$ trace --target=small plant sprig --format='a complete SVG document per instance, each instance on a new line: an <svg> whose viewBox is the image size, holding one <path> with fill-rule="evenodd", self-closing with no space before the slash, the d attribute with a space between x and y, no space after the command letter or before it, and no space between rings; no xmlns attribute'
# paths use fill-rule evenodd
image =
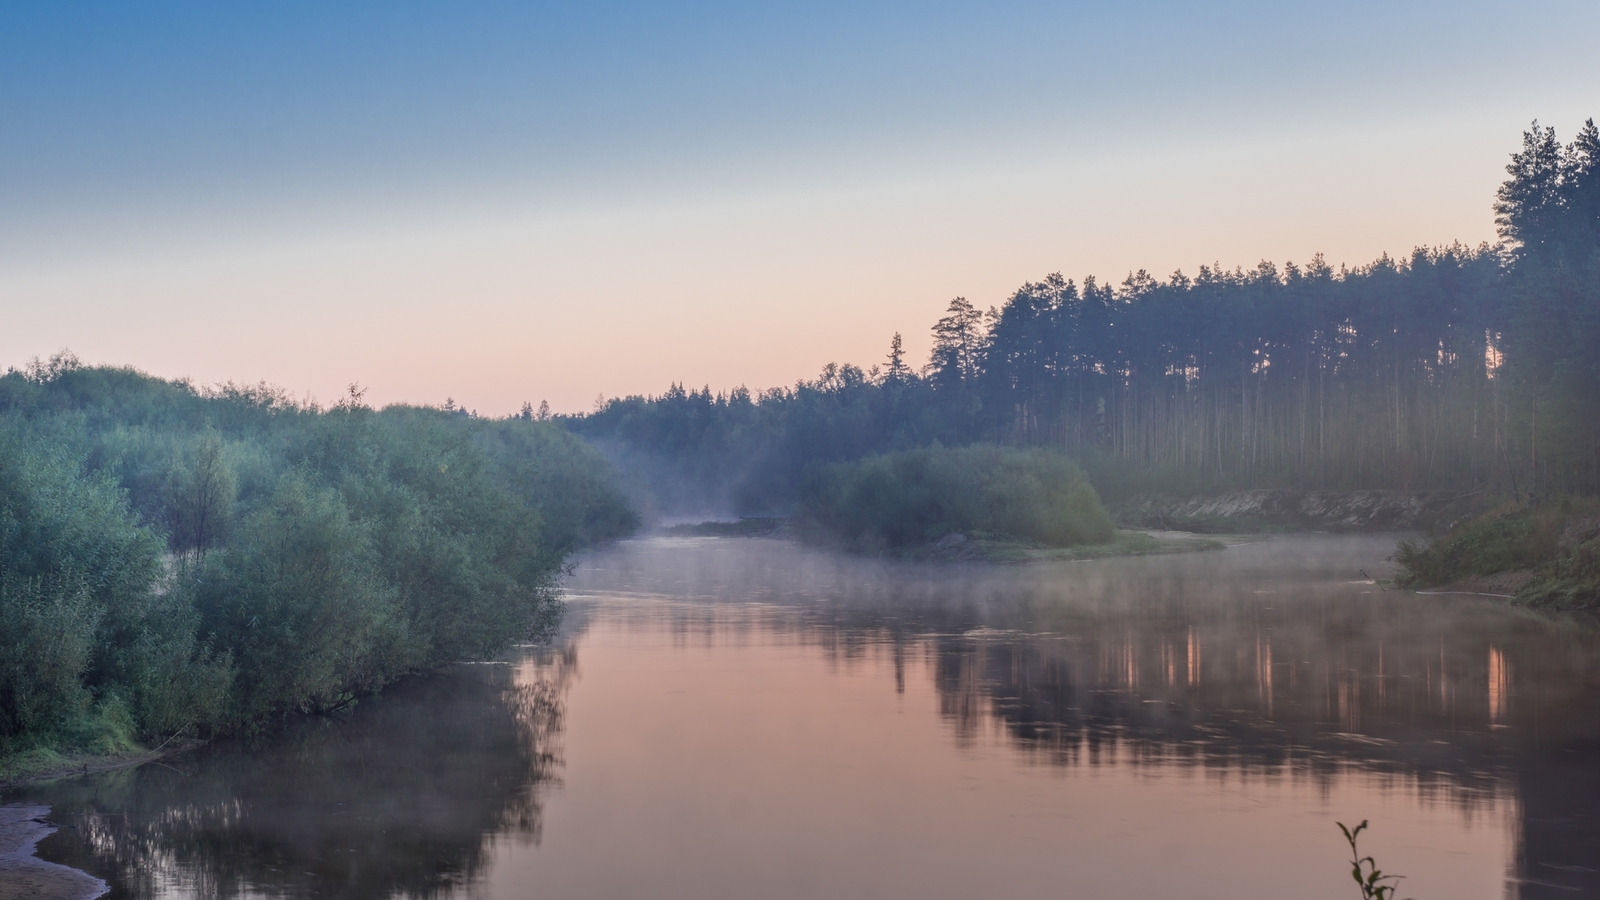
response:
<svg viewBox="0 0 1600 900"><path fill-rule="evenodd" d="M1341 823L1336 823L1350 845L1352 856L1352 876L1360 888L1363 900L1396 900L1397 882L1401 880L1401 876L1393 875L1384 875L1371 856L1361 857L1357 848L1357 837L1368 825L1368 821L1364 820L1352 829Z"/></svg>

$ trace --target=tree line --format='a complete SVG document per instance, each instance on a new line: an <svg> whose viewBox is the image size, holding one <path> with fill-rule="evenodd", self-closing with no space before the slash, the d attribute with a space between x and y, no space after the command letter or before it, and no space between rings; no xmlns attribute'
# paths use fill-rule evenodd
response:
<svg viewBox="0 0 1600 900"><path fill-rule="evenodd" d="M791 505L810 466L894 450L985 442L1056 448L1083 460L1103 493L1260 487L1490 491L1525 496L1600 491L1600 138L1591 119L1567 145L1536 123L1512 159L1493 206L1502 241L1493 245L1424 248L1357 267L1331 267L1319 254L1306 265L1262 263L1251 269L1209 266L1159 279L1141 269L1117 284L1052 276L1025 284L995 308L955 298L932 328L933 352L920 370L908 363L897 333L883 365L828 365L817 378L761 392L670 389L658 396L614 398L592 414L567 420L568 427L602 443L669 511L701 504L756 512Z"/></svg>

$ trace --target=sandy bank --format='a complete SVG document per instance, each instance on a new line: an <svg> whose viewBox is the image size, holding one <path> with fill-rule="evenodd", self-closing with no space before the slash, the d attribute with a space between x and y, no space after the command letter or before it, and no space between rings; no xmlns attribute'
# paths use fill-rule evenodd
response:
<svg viewBox="0 0 1600 900"><path fill-rule="evenodd" d="M79 870L41 860L33 855L37 842L58 829L47 820L50 807L37 805L0 805L0 899L29 898L36 900L90 900L107 892L109 888L105 882Z"/></svg>
<svg viewBox="0 0 1600 900"><path fill-rule="evenodd" d="M1415 530L1458 519L1474 511L1485 499L1476 493L1458 494L1442 492L1249 490L1215 494L1175 497L1143 497L1113 508L1113 517L1126 526L1205 533L1243 533L1310 530L1346 532Z"/></svg>

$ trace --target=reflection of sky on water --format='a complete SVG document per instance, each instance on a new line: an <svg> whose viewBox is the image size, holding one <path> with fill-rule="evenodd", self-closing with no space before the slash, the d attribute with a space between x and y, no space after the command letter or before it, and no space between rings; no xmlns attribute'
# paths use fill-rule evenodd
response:
<svg viewBox="0 0 1600 900"><path fill-rule="evenodd" d="M1595 889L1599 641L1591 626L1534 616L1487 601L1385 592L1369 582L1393 547L1387 538L1309 536L1277 539L1206 554L1030 566L910 565L826 554L768 540L659 540L628 542L583 560L572 578L563 652L532 653L512 666L473 666L413 684L342 719L311 724L243 753L225 748L158 768L34 789L29 795L82 815L90 842L52 837L54 857L98 872L151 870L124 880L126 896L368 896L613 897L820 896L1343 897L1347 891L1334 819L1374 821L1368 850L1418 898L1564 895Z"/></svg>

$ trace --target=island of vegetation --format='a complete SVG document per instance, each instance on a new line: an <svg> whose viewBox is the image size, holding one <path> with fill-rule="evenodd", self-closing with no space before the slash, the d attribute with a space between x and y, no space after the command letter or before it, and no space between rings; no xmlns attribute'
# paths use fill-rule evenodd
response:
<svg viewBox="0 0 1600 900"><path fill-rule="evenodd" d="M815 470L805 483L794 517L755 517L672 525L661 530L670 536L788 538L852 552L914 560L952 560L1008 562L1079 559L1217 549L1225 544L1215 540L1116 528L1081 468L1057 451L983 444L948 449L937 444L929 448L872 455L857 461L834 464Z"/></svg>
<svg viewBox="0 0 1600 900"><path fill-rule="evenodd" d="M529 416L489 421L452 408L366 407L358 390L330 409L297 402L268 387L197 388L124 369L82 366L68 355L0 376L0 758L5 779L113 763L186 739L261 728L286 715L345 707L397 678L456 660L488 657L551 628L559 616L558 578L571 551L632 532L637 521L604 457L565 430Z"/></svg>
<svg viewBox="0 0 1600 900"><path fill-rule="evenodd" d="M860 461L829 466L810 480L802 494L799 516L803 525L854 550L903 551L922 547L957 534L1026 540L1053 547L1108 543L1114 535L1113 523L1080 468L1063 456L1047 451L980 444L951 449L939 447L873 456Z"/></svg>
<svg viewBox="0 0 1600 900"><path fill-rule="evenodd" d="M1205 549L1222 545L1206 541L1161 542L1143 532L1118 531L1082 470L1062 454L1042 449L976 444L958 448L935 447L870 456L857 462L833 464L814 473L802 489L795 530L810 541L858 552L915 559L939 558L1020 561L1138 554L1177 549Z"/></svg>

